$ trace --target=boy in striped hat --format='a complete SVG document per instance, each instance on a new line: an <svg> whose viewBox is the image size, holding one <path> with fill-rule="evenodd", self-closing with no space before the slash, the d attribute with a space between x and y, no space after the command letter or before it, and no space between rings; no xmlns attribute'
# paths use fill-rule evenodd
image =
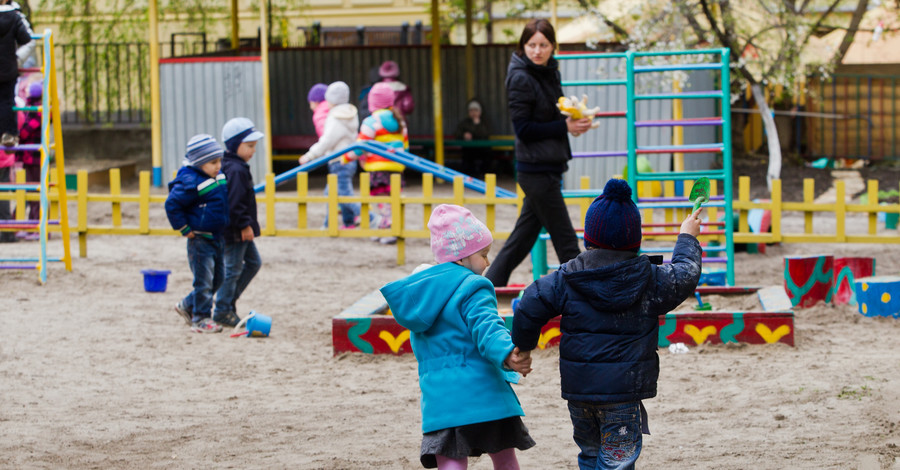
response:
<svg viewBox="0 0 900 470"><path fill-rule="evenodd" d="M212 320L211 315L214 294L222 283L224 276L224 243L223 232L229 221L226 179L224 174L220 173L224 151L214 138L204 133L191 138L187 145L185 159L175 178L168 185L170 191L165 204L167 216L172 227L187 238L187 249L189 265L194 277L192 291L175 306L175 310L191 327L192 331L200 333L218 333L223 328Z"/></svg>

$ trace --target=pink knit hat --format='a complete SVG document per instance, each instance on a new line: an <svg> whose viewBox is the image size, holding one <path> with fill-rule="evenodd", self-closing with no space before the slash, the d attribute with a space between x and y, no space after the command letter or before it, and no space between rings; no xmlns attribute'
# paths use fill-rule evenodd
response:
<svg viewBox="0 0 900 470"><path fill-rule="evenodd" d="M394 105L394 91L388 83L380 82L372 86L367 96L368 106L369 111L373 112L376 110L388 108Z"/></svg>
<svg viewBox="0 0 900 470"><path fill-rule="evenodd" d="M478 252L491 244L493 240L490 230L466 208L455 205L441 204L434 209L427 225L431 233L431 246L435 259L439 263L457 261L472 255Z"/></svg>

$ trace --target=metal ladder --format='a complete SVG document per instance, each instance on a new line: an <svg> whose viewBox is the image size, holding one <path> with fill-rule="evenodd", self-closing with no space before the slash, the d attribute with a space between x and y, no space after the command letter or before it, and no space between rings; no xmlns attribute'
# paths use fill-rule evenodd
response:
<svg viewBox="0 0 900 470"><path fill-rule="evenodd" d="M16 219L0 221L0 231L30 231L39 233L40 249L38 257L16 258L0 256L0 269L34 269L38 271L40 282L45 283L47 279L47 267L49 262L63 262L67 271L72 270L64 162L64 156L52 32L48 28L42 35L32 35L32 40L39 40L43 42L42 66L37 69L42 75L42 101L40 106L13 107L13 111L42 111L41 124L41 144L24 144L2 149L9 152L22 151L40 153L41 159L40 181L32 182L0 183L0 191L14 192L17 203ZM58 225L63 248L63 255L58 257L49 257L47 253L48 225ZM40 216L38 220L26 220L25 194L29 192L38 192L40 196ZM50 192L54 187L56 196L58 219L49 220L50 210ZM51 174L54 170L50 168L51 150L55 161L55 182L51 184ZM51 121L53 130L52 141L50 133Z"/></svg>

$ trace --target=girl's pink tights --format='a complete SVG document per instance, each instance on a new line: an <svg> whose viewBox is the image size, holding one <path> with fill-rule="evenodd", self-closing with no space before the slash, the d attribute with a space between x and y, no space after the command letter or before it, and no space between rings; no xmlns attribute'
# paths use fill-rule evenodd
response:
<svg viewBox="0 0 900 470"><path fill-rule="evenodd" d="M494 470L520 470L517 460L514 447L495 453L489 455L493 463ZM437 464L439 470L467 470L468 458L454 459L439 455L436 455Z"/></svg>

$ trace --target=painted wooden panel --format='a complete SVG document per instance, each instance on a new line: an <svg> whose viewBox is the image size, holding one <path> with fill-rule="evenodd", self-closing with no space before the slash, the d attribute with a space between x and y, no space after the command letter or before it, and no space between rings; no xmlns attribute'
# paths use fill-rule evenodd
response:
<svg viewBox="0 0 900 470"><path fill-rule="evenodd" d="M855 280L861 278L875 276L875 259L871 257L839 257L834 259L833 280L833 288L832 301L835 305L840 304L857 305L857 300L854 288Z"/></svg>
<svg viewBox="0 0 900 470"><path fill-rule="evenodd" d="M784 283L785 289L794 306L804 308L810 307L820 302L830 302L832 293L834 257L829 255L814 255L810 256L784 257Z"/></svg>
<svg viewBox="0 0 900 470"><path fill-rule="evenodd" d="M857 279L854 284L859 312L864 315L871 317L878 316L900 318L900 276L878 276Z"/></svg>

